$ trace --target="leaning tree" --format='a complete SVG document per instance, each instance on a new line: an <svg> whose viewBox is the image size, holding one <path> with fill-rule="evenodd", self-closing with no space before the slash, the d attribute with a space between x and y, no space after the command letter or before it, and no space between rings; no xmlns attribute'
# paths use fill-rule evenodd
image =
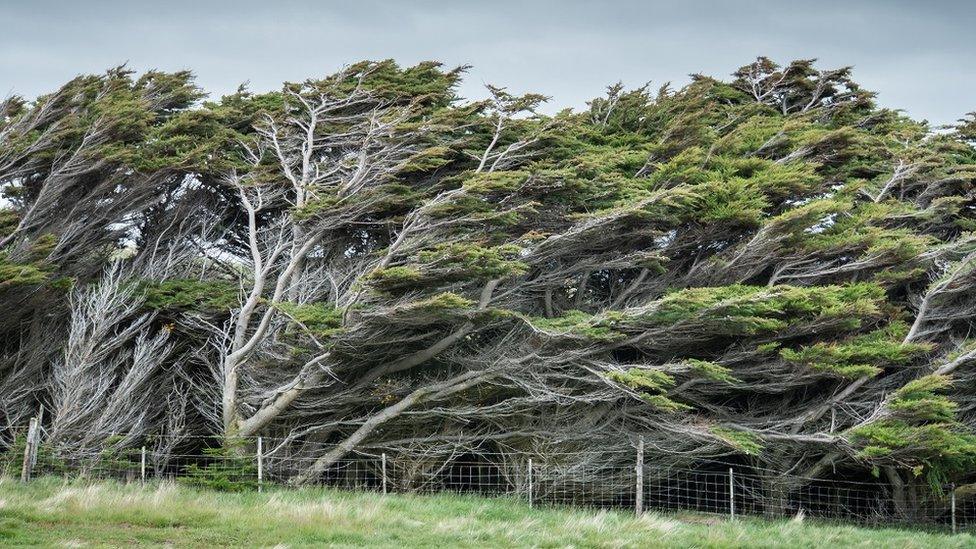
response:
<svg viewBox="0 0 976 549"><path fill-rule="evenodd" d="M402 69L391 62L354 64L329 77L290 84L270 93L239 92L203 104L187 73L134 75L122 69L79 79L36 101L7 100L0 121L0 180L8 205L0 214L0 298L4 303L0 406L7 425L17 425L45 404L51 444L65 454L96 455L99 444L129 445L154 434L209 434L226 441L260 434L277 438L275 451L302 458L293 482L312 482L351 452L396 451L420 470L459 454L571 460L593 472L629 464L633 442L643 437L650 462L703 469L720 460L754 470L770 494L819 478L876 476L895 494L901 513L916 513L944 481L970 482L976 459L973 322L976 300L973 121L941 131L882 107L851 79L851 69L820 70L811 59L780 66L762 57L723 81L697 74L683 89L612 86L584 112L537 113L546 97L489 86L485 101L463 102L454 92L464 69L445 70L433 62Z"/></svg>

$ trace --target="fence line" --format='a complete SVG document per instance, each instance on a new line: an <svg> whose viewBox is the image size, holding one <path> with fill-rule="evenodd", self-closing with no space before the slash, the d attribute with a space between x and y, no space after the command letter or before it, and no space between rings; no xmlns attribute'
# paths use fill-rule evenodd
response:
<svg viewBox="0 0 976 549"><path fill-rule="evenodd" d="M899 525L943 528L954 531L976 528L976 500L956 497L955 487L913 498L910 506L892 496L885 483L823 479L764 474L759 470L704 459L699 467L670 467L646 462L642 443L638 443L626 465L574 460L574 453L476 452L445 456L354 452L330 465L315 481L320 485L353 490L368 490L383 493L427 493L448 492L517 497L531 505L588 507L675 512L687 511L729 516L761 516L769 518L803 517L876 526ZM14 463L20 451L7 451L7 464L23 468L23 480L43 475L71 476L145 483L155 479L168 479L225 489L263 489L268 485L286 486L321 455L295 454L283 439L260 437L242 439L242 447L234 451L204 450L190 443L179 453L161 452L149 445L80 457L57 457L54 450L42 451L39 426L30 431L20 463Z"/></svg>

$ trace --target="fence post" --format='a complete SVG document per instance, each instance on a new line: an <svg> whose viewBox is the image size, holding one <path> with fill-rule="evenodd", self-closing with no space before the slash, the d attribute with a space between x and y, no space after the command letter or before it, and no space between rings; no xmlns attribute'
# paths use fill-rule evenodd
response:
<svg viewBox="0 0 976 549"><path fill-rule="evenodd" d="M40 405L38 413L36 417L35 427L33 435L33 441L31 447L30 468L32 473L37 461L37 456L42 434L42 427L45 411L44 405Z"/></svg>
<svg viewBox="0 0 976 549"><path fill-rule="evenodd" d="M146 479L146 447L142 445L141 450L141 460L140 464L141 482L144 486Z"/></svg>
<svg viewBox="0 0 976 549"><path fill-rule="evenodd" d="M38 421L37 417L32 417L30 421L25 446L22 466L21 481L25 483L29 481L34 463L36 458L35 435L38 429Z"/></svg>
<svg viewBox="0 0 976 549"><path fill-rule="evenodd" d="M263 491L263 437L259 436L257 438L257 465L258 485L258 489L259 493Z"/></svg>
<svg viewBox="0 0 976 549"><path fill-rule="evenodd" d="M735 520L734 490L734 472L732 466L729 469L729 501L730 519Z"/></svg>
<svg viewBox="0 0 976 549"><path fill-rule="evenodd" d="M951 486L950 504L951 510L951 519L952 533L957 534L956 510L956 496L955 485L954 482Z"/></svg>
<svg viewBox="0 0 976 549"><path fill-rule="evenodd" d="M532 460L530 457L528 460L528 498L529 508L533 507L533 487L532 464Z"/></svg>
<svg viewBox="0 0 976 549"><path fill-rule="evenodd" d="M635 514L638 516L642 515L644 505L644 485L643 481L644 463L644 438L642 435L639 440L637 452L636 471L635 504Z"/></svg>
<svg viewBox="0 0 976 549"><path fill-rule="evenodd" d="M382 461L381 465L382 473L382 491L384 495L387 494L387 456L385 452L381 455Z"/></svg>

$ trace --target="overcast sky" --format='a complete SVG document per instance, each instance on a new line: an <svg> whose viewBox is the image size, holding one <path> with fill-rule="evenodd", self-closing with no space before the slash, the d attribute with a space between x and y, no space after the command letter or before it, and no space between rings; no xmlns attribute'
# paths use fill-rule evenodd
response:
<svg viewBox="0 0 976 549"><path fill-rule="evenodd" d="M518 92L533 91L553 96L553 107L582 107L614 80L631 85L687 82L687 74L697 72L723 77L762 54L780 61L815 56L825 68L854 64L856 81L879 93L881 103L935 123L950 123L976 107L976 0L774 1L508 1L305 1L245 0L221 2L203 0L105 1L0 0L0 96L16 93L31 97L50 91L77 74L95 72L126 62L135 69L193 69L200 84L214 96L232 91L245 80L258 92L278 87L282 81L326 74L357 60L393 58L405 65L428 59L473 66L461 91L468 97L482 97L482 83L500 84Z"/></svg>

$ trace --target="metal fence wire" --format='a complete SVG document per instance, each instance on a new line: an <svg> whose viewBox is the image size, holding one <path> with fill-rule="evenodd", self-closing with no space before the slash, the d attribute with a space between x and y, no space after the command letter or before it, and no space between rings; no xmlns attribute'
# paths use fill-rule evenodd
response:
<svg viewBox="0 0 976 549"><path fill-rule="evenodd" d="M976 532L976 498L959 498L951 485L910 499L910 506L896 498L886 483L796 477L708 460L693 468L663 467L644 461L642 448L638 448L620 461L631 465L600 464L580 459L575 453L530 454L514 451L453 454L394 453L351 451L312 477L309 483L345 490L362 490L386 493L460 493L518 498L534 506L563 506L644 511L707 513L730 517L747 516L817 519L871 526L904 526ZM310 450L307 444L296 451L293 441L263 437L244 438L228 449L213 437L183 437L177 442L156 440L145 446L93 451L72 447L70 438L43 442L39 426L24 444L9 444L4 459L8 474L20 474L23 480L44 475L145 483L165 479L221 489L263 489L269 486L289 487L332 447L322 444Z"/></svg>

